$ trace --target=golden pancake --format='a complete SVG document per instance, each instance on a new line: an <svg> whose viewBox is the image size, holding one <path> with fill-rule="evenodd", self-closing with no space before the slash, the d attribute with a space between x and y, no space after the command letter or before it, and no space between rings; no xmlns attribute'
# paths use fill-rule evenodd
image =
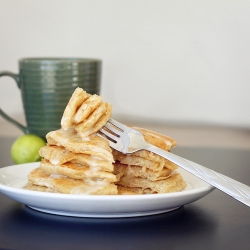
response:
<svg viewBox="0 0 250 250"><path fill-rule="evenodd" d="M144 193L144 190L142 188L134 187L126 187L119 185L117 185L118 193L120 195L134 195L141 194L139 195L148 194L150 194L146 192L148 191L146 189Z"/></svg>
<svg viewBox="0 0 250 250"><path fill-rule="evenodd" d="M66 149L67 148L56 146L43 146L39 151L40 156L50 161L51 164L56 165L61 165L67 162L71 162L79 164L85 165L91 168L97 168L97 166L99 170L104 171L112 172L114 168L112 162L107 161L97 157L82 153L75 153Z"/></svg>
<svg viewBox="0 0 250 250"><path fill-rule="evenodd" d="M60 193L66 194L89 195L112 195L118 193L116 185L110 183L106 181L100 179L96 179L78 180L63 176L64 175L53 174L49 174L45 172L40 168L36 168L29 173L28 177L29 181L36 185L41 186L45 186L54 190Z"/></svg>
<svg viewBox="0 0 250 250"><path fill-rule="evenodd" d="M147 142L151 144L164 150L168 151L172 148L176 146L177 144L175 140L165 135L160 134L153 131L138 127L132 127L134 126L130 127L133 128L138 131L141 132L146 142Z"/></svg>
<svg viewBox="0 0 250 250"><path fill-rule="evenodd" d="M179 173L175 172L171 175L171 176L164 180L153 181L147 180L149 179L144 178L129 176L121 176L120 180L119 180L118 184L122 186L134 188L141 188L145 194L155 194L162 193L177 192L183 190L186 186L186 184L182 177Z"/></svg>
<svg viewBox="0 0 250 250"><path fill-rule="evenodd" d="M64 130L65 130L69 129L72 125L72 120L77 110L82 104L90 95L91 94L86 93L83 89L79 88L76 88L69 101L64 111L61 121L61 125Z"/></svg>
<svg viewBox="0 0 250 250"><path fill-rule="evenodd" d="M109 182L116 182L117 179L113 173L102 171L100 171L98 167L90 167L82 165L78 163L75 163L69 162L59 165L53 165L47 160L43 159L40 164L40 168L45 172L51 174L58 174L66 176L75 179L92 179L97 178L102 179Z"/></svg>
<svg viewBox="0 0 250 250"><path fill-rule="evenodd" d="M145 150L141 150L133 153L131 154L124 154L118 151L114 150L113 151L113 155L115 160L118 161L123 164L130 165L135 165L143 167L143 171L147 172L146 171L146 169L150 169L154 172L158 172L163 170L164 169L168 169L172 171L177 169L178 167L177 165L166 159L154 153ZM131 127L141 132L147 142L164 150L169 151L172 146L173 148L176 144L175 140L167 136L159 134L155 132L141 128L137 127Z"/></svg>
<svg viewBox="0 0 250 250"><path fill-rule="evenodd" d="M118 194L119 195L131 195L142 194L142 193L142 189L138 188L131 188L118 185L117 184ZM140 192L141 190L141 193L138 192Z"/></svg>
<svg viewBox="0 0 250 250"><path fill-rule="evenodd" d="M56 191L51 188L49 188L45 186L41 186L35 185L31 182L29 181L25 187L23 188L25 189L35 191L44 192L57 193Z"/></svg>
<svg viewBox="0 0 250 250"><path fill-rule="evenodd" d="M122 164L118 162L114 163L114 174L117 176L118 182L121 177L122 176L127 175L125 176L130 176L137 177L146 178L151 181L162 180L167 178L171 175L172 171L170 169L164 168L160 171L156 172L149 169L145 169L142 167L141 166L129 165Z"/></svg>
<svg viewBox="0 0 250 250"><path fill-rule="evenodd" d="M147 168L155 172L160 171L161 171L165 168L166 168L172 171L177 169L178 167L177 165L166 159L162 157L148 151L144 150L139 151L131 154L124 154L115 150L113 150L113 156L115 160L127 165L135 165L140 166L144 168L145 172Z"/></svg>
<svg viewBox="0 0 250 250"><path fill-rule="evenodd" d="M107 139L105 139L95 134L89 137L83 138L78 135L75 130L71 129L66 131L62 129L58 130L49 132L46 136L47 141L48 145L53 145L65 147L66 149L75 153L82 153L94 156L96 156L104 160L108 161L113 162L113 156Z"/></svg>
<svg viewBox="0 0 250 250"><path fill-rule="evenodd" d="M75 127L75 130L80 133L82 137L90 136L98 131L107 121L111 116L112 108L110 104L103 102L101 97L95 94L93 95L88 94L83 90L81 88L77 88L72 95L65 109L63 116L61 120L61 125L64 130L70 129L71 127Z"/></svg>
<svg viewBox="0 0 250 250"><path fill-rule="evenodd" d="M73 122L76 124L78 124L82 122L87 118L100 106L102 102L102 98L99 96L95 94L95 95L90 96L79 108L73 118Z"/></svg>
<svg viewBox="0 0 250 250"><path fill-rule="evenodd" d="M82 137L85 137L93 134L102 128L107 122L111 116L112 112L112 108L110 104L106 103L106 111L100 118L93 126L94 127L92 127L85 131L79 131L79 135Z"/></svg>
<svg viewBox="0 0 250 250"><path fill-rule="evenodd" d="M84 121L80 123L79 123L75 126L75 130L79 133L81 133L85 132L94 126L102 116L106 111L106 107L105 103L101 103Z"/></svg>

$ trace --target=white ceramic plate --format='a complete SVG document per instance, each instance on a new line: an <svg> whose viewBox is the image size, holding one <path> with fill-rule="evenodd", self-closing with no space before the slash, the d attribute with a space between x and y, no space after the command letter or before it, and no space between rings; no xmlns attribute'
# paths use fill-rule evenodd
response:
<svg viewBox="0 0 250 250"><path fill-rule="evenodd" d="M0 191L7 196L36 210L43 212L54 214L68 216L105 218L118 217L126 217L143 216L162 213L174 210L182 206L195 201L203 197L212 191L213 187L210 185L182 169L178 170L181 174L187 183L186 189L180 192L162 194L140 195L75 195L51 193L47 193L27 190L23 189L27 182L27 174L33 169L39 166L39 163L29 163L0 168Z"/></svg>

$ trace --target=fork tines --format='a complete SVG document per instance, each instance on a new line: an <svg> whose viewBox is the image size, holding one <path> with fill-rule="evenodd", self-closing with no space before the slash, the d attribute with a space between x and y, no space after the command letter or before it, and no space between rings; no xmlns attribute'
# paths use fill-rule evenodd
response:
<svg viewBox="0 0 250 250"><path fill-rule="evenodd" d="M103 128L98 131L98 134L103 137L114 143L116 143L118 138L120 138L120 137L124 131L122 128L122 127L126 127L124 125L118 122L111 118L110 118Z"/></svg>

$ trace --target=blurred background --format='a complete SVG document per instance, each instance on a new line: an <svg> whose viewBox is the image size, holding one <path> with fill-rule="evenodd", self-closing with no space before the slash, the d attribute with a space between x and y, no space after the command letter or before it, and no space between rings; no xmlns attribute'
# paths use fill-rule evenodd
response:
<svg viewBox="0 0 250 250"><path fill-rule="evenodd" d="M159 132L168 127L177 140L184 140L184 134L179 129L179 134L174 133L176 128L183 126L199 133L204 127L208 127L208 133L215 127L220 129L211 140L219 139L226 129L233 132L237 129L243 130L242 138L249 137L250 119L250 0L213 0L209 1L191 0L80 0L21 0L0 0L0 71L7 70L18 73L18 59L26 57L77 57L98 58L103 60L101 96L113 105L113 117L137 125L152 124L150 128L159 124ZM14 80L3 76L0 80L0 107L11 116L24 123L24 118L20 93ZM17 135L22 133L0 117L0 133Z"/></svg>

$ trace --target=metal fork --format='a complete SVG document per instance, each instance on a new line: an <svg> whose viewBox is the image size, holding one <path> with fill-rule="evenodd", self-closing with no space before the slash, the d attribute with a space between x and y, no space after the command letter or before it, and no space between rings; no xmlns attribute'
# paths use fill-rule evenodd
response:
<svg viewBox="0 0 250 250"><path fill-rule="evenodd" d="M138 131L134 129L128 127L123 124L118 122L114 119L110 118L106 125L97 133L101 136L109 140L109 143L111 147L125 154L129 154L141 150L146 150L152 152L165 158L176 164L182 168L215 187L236 199L237 200L250 207L250 187L233 179L196 163L181 157L150 144L145 141L143 135Z"/></svg>

